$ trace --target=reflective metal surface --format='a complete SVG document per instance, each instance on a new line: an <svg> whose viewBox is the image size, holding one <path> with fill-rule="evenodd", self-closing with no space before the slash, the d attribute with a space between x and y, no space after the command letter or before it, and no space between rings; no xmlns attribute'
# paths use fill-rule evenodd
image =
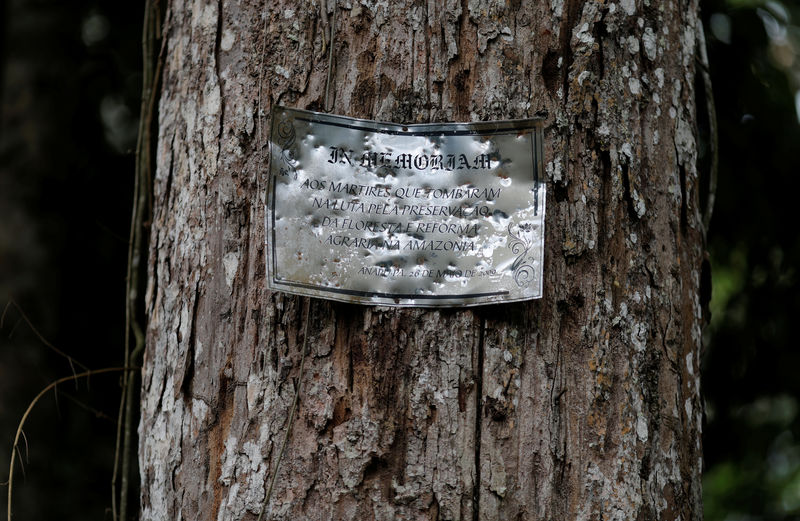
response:
<svg viewBox="0 0 800 521"><path fill-rule="evenodd" d="M278 107L273 111L266 221L267 262L269 289L347 302L380 305L434 307L469 306L541 298L544 235L545 193L542 171L542 120L518 120L497 122L397 125Z"/></svg>

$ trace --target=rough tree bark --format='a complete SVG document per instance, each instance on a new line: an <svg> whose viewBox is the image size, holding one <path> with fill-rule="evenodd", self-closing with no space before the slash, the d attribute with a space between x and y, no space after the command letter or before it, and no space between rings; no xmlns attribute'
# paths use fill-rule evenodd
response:
<svg viewBox="0 0 800 521"><path fill-rule="evenodd" d="M144 365L139 449L143 520L256 519L277 460L297 382L303 380L299 405L266 518L284 520L366 520L701 519L701 408L699 385L701 225L698 210L695 95L697 1L609 0L338 1L332 82L333 113L396 122L477 121L547 115L544 147L548 187L544 298L527 303L441 311L356 306L311 299L308 351L303 374L299 374L306 300L266 290L264 242L268 115L274 104L322 110L328 66L325 42L334 2L173 0L169 4L147 297L149 321Z"/></svg>

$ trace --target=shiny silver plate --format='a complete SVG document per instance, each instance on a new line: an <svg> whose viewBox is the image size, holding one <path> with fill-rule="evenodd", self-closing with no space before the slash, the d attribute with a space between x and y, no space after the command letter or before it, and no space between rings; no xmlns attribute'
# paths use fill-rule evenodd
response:
<svg viewBox="0 0 800 521"><path fill-rule="evenodd" d="M545 190L542 173L542 119L470 123L399 125L278 107L272 113L270 168L266 218L267 265L269 289L353 303L398 306L441 307L470 306L541 298L544 242Z"/></svg>

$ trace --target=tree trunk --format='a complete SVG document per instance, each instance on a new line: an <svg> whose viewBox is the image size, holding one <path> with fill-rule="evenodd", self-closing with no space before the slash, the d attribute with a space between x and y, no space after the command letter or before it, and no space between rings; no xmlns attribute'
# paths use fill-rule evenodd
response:
<svg viewBox="0 0 800 521"><path fill-rule="evenodd" d="M143 519L256 519L274 472L279 473L264 518L280 520L434 520L701 519L701 412L699 386L701 225L698 210L694 76L697 2L603 1L339 1L335 12L316 1L172 1L169 5L146 307L149 317L143 375L140 457ZM544 148L548 188L543 299L524 303L447 310L403 309L342 304L266 291L264 231L270 109L277 104L323 110L328 66L325 36L333 19L336 26L330 90L332 113L401 123L511 119L547 113ZM282 460L278 462L297 386L300 400ZM300 366L306 320L310 323L303 372Z"/></svg>

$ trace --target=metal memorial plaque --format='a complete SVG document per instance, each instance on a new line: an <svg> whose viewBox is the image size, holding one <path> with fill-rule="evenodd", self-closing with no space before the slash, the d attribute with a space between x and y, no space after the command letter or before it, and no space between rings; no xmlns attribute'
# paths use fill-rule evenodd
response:
<svg viewBox="0 0 800 521"><path fill-rule="evenodd" d="M379 305L436 307L469 306L541 298L544 241L545 187L542 174L542 120L520 120L492 122L400 125L277 107L272 114L270 176L267 198L266 237L269 289L348 302Z"/></svg>

